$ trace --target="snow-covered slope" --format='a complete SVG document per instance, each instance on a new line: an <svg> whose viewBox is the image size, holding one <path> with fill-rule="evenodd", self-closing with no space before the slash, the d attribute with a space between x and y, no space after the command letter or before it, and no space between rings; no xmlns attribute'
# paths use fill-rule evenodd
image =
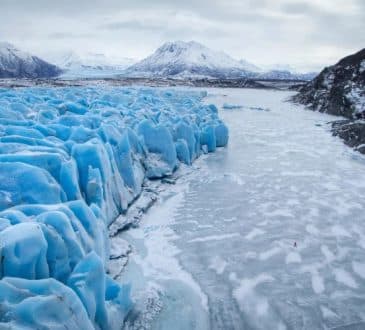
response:
<svg viewBox="0 0 365 330"><path fill-rule="evenodd" d="M256 65L244 59L241 59L239 62L242 68L248 71L255 72L262 72L263 70L263 69Z"/></svg>
<svg viewBox="0 0 365 330"><path fill-rule="evenodd" d="M224 78L245 77L253 75L246 69L252 66L247 63L242 63L232 58L223 52L214 51L195 41L186 42L180 41L175 42L168 42L164 44L151 55L130 67L127 72L129 75L144 76L169 76L185 78L192 77L209 77Z"/></svg>
<svg viewBox="0 0 365 330"><path fill-rule="evenodd" d="M56 66L45 61L37 57L22 51L18 49L10 43L4 42L0 42L0 78L45 78L54 77L60 74L61 70Z"/></svg>
<svg viewBox="0 0 365 330"><path fill-rule="evenodd" d="M120 57L116 58L100 53L89 53L85 55L80 55L73 51L53 56L53 62L63 69L64 71L63 77L96 77L109 76L122 73L126 68L132 65L135 61L130 58Z"/></svg>

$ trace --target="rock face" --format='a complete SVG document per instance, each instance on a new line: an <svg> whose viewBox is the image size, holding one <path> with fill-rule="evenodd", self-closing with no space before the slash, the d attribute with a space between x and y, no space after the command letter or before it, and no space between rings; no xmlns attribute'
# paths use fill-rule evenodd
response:
<svg viewBox="0 0 365 330"><path fill-rule="evenodd" d="M334 65L326 68L314 79L300 89L298 94L292 99L296 102L306 105L313 110L346 117L350 119L359 119L365 117L365 48L363 50L344 58Z"/></svg>
<svg viewBox="0 0 365 330"><path fill-rule="evenodd" d="M364 154L365 154L365 120L342 120L340 121L336 121L332 123L332 131L335 136L338 136L344 140L345 144Z"/></svg>
<svg viewBox="0 0 365 330"><path fill-rule="evenodd" d="M293 97L293 101L303 104L313 110L341 116L348 118L347 120L336 121L332 123L332 131L334 135L338 136L344 140L346 144L365 154L365 54L365 48L363 50L344 58L334 65L326 68L314 79L300 89L298 94Z"/></svg>
<svg viewBox="0 0 365 330"><path fill-rule="evenodd" d="M24 52L18 49L12 45L4 42L0 42L0 78L49 78L57 76L62 72L58 67L30 54Z"/></svg>

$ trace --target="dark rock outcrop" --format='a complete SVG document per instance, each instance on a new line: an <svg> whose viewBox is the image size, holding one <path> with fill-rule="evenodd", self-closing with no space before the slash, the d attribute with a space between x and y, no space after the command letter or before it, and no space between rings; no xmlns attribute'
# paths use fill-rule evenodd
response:
<svg viewBox="0 0 365 330"><path fill-rule="evenodd" d="M298 93L292 99L294 102L306 105L309 109L349 118L346 120L336 121L332 123L332 131L334 135L338 136L344 140L346 144L365 154L365 55L365 48L355 54L345 57L336 64L326 68L314 79L300 88Z"/></svg>
<svg viewBox="0 0 365 330"><path fill-rule="evenodd" d="M345 144L364 154L365 154L365 121L361 120L341 120L339 121L332 122L332 131L335 136L338 136L344 140Z"/></svg>
<svg viewBox="0 0 365 330"><path fill-rule="evenodd" d="M294 96L293 101L304 104L309 108L313 110L341 116L351 119L365 118L365 48L357 53L344 58L334 65L326 68L314 79L300 89L298 94Z"/></svg>

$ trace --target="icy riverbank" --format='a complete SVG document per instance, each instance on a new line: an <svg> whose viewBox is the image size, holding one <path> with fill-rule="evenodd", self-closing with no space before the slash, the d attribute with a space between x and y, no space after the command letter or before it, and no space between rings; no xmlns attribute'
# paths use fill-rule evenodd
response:
<svg viewBox="0 0 365 330"><path fill-rule="evenodd" d="M34 88L14 90L0 89L0 223L1 259L0 303L3 307L0 312L0 325L37 328L42 327L81 329L101 328L106 329L119 328L131 306L128 285L121 285L105 274L105 265L109 257L108 227L119 214L125 212L130 204L140 195L145 179L163 178L174 173L181 163L189 165L203 152L213 152L217 147L226 146L228 139L228 128L219 120L216 107L202 104L204 93L189 91L172 91L144 88Z"/></svg>

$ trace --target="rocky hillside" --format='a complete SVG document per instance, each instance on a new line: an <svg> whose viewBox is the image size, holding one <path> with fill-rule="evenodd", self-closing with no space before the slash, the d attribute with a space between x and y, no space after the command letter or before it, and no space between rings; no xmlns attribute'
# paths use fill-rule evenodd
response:
<svg viewBox="0 0 365 330"><path fill-rule="evenodd" d="M37 57L22 51L18 49L11 44L4 42L0 42L0 78L47 78L54 77L58 75L62 72L58 67L43 60Z"/></svg>
<svg viewBox="0 0 365 330"><path fill-rule="evenodd" d="M344 58L334 65L326 68L313 80L301 88L299 92L294 98L296 102L307 105L310 109L335 115L343 116L352 119L365 118L365 48L363 50Z"/></svg>
<svg viewBox="0 0 365 330"><path fill-rule="evenodd" d="M332 130L334 135L338 136L344 140L346 144L354 148L362 153L365 153L365 52L365 48L355 54L345 57L336 64L326 68L314 79L300 89L298 94L293 97L293 101L306 105L309 109L349 118L346 120L340 120L332 123Z"/></svg>

